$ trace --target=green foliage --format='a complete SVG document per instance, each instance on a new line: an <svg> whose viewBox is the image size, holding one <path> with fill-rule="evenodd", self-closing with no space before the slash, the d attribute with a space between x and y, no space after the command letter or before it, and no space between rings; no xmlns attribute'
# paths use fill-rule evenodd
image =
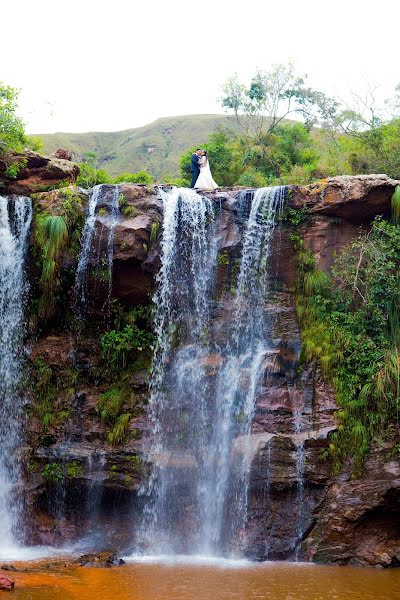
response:
<svg viewBox="0 0 400 600"><path fill-rule="evenodd" d="M296 226L303 222L309 220L310 216L309 210L305 207L298 209L294 209L289 207L285 207L281 215L280 214L280 219L284 222L288 223L291 225Z"/></svg>
<svg viewBox="0 0 400 600"><path fill-rule="evenodd" d="M114 445L119 445L123 443L128 435L130 422L132 415L129 413L122 413L118 418L112 430L108 433L107 440L110 444Z"/></svg>
<svg viewBox="0 0 400 600"><path fill-rule="evenodd" d="M49 463L44 466L42 473L42 476L45 482L49 484L55 484L63 479L62 469L59 463Z"/></svg>
<svg viewBox="0 0 400 600"><path fill-rule="evenodd" d="M154 341L154 335L148 331L141 329L134 323L125 325L122 330L112 330L107 332L102 335L100 340L103 359L107 363L110 370L116 371L125 369L130 361L132 361L138 354L151 348Z"/></svg>
<svg viewBox="0 0 400 600"><path fill-rule="evenodd" d="M153 182L153 178L150 174L145 171L140 171L136 173L123 173L114 178L113 183L117 184L120 183L125 183L144 184L151 185Z"/></svg>
<svg viewBox="0 0 400 600"><path fill-rule="evenodd" d="M124 391L118 387L114 387L102 394L98 400L96 409L102 421L109 424L114 423L120 414L123 405L125 396Z"/></svg>
<svg viewBox="0 0 400 600"><path fill-rule="evenodd" d="M77 179L77 185L83 188L88 189L96 185L108 183L112 181L108 173L103 169L97 169L89 164L85 163L79 163L80 172Z"/></svg>
<svg viewBox="0 0 400 600"><path fill-rule="evenodd" d="M158 235L160 228L160 220L159 222L158 220L151 224L150 237L150 242L151 244L155 244L157 240Z"/></svg>
<svg viewBox="0 0 400 600"><path fill-rule="evenodd" d="M297 297L302 339L302 359L306 362L319 361L324 374L333 384L340 407L338 414L339 428L332 436L325 456L332 458L334 471L338 472L343 461L350 455L354 458L355 474L359 472L372 440L385 437L392 427L399 428L400 392L400 339L398 318L400 303L400 229L380 219L376 219L369 234L362 235L337 257L333 270L333 278L331 282L326 274L316 269L314 256L299 244Z"/></svg>
<svg viewBox="0 0 400 600"><path fill-rule="evenodd" d="M79 236L83 221L82 197L74 189L64 188L59 191L53 193L58 194L57 203L52 209L52 213L45 211L36 211L34 217L34 234L35 246L40 260L41 273L39 282L41 293L38 303L38 314L45 322L54 316L58 300L58 294L62 288L61 265L62 259L67 248L73 253L77 254L79 246Z"/></svg>
<svg viewBox="0 0 400 600"><path fill-rule="evenodd" d="M21 170L26 166L26 159L12 159L12 162L9 162L9 163L5 170L5 176L9 179L16 179Z"/></svg>
<svg viewBox="0 0 400 600"><path fill-rule="evenodd" d="M27 142L27 140L24 129L24 125L22 121L17 115L18 92L15 88L5 85L0 81L0 155L4 155L11 151L22 151Z"/></svg>
<svg viewBox="0 0 400 600"><path fill-rule="evenodd" d="M218 254L217 260L217 264L219 265L223 265L228 266L230 261L229 256L226 250L221 253Z"/></svg>
<svg viewBox="0 0 400 600"><path fill-rule="evenodd" d="M68 377L59 382L55 376L51 367L40 357L34 360L30 369L30 383L34 401L32 406L29 410L39 421L43 433L45 433L62 423L69 417L68 405L65 406L65 400L68 401L71 396L72 386L76 378L75 373L70 372ZM59 402L62 396L64 398L64 402Z"/></svg>
<svg viewBox="0 0 400 600"><path fill-rule="evenodd" d="M39 313L42 319L46 320L53 315L56 304L56 300L55 291L60 285L58 261L68 241L68 230L65 217L60 215L54 215L46 213L38 213L35 219L35 243L41 249L42 257L42 270L40 280L40 286L42 291L42 295L39 302Z"/></svg>
<svg viewBox="0 0 400 600"><path fill-rule="evenodd" d="M77 461L72 461L66 465L66 476L71 479L74 479L82 476L83 474L83 468L81 464Z"/></svg>
<svg viewBox="0 0 400 600"><path fill-rule="evenodd" d="M101 395L97 403L96 410L102 421L112 427L107 434L107 441L112 445L119 445L125 440L128 434L131 419L133 415L131 412L127 412L126 408L132 406L136 401L135 397L130 390L124 387L116 387L116 386Z"/></svg>
<svg viewBox="0 0 400 600"><path fill-rule="evenodd" d="M127 205L129 206L124 206L121 211L122 214L126 217L134 217L137 215L137 211L135 207L131 205Z"/></svg>
<svg viewBox="0 0 400 600"><path fill-rule="evenodd" d="M270 182L268 180L264 174L253 167L247 167L240 176L237 183L241 186L250 187L264 187L268 186Z"/></svg>
<svg viewBox="0 0 400 600"><path fill-rule="evenodd" d="M393 193L391 201L392 209L392 218L394 223L398 225L400 224L400 186L397 186L394 193Z"/></svg>

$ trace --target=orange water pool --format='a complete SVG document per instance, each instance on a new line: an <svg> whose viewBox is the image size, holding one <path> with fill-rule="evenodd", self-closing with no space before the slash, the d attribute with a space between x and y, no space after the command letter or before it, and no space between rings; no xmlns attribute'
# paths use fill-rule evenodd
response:
<svg viewBox="0 0 400 600"><path fill-rule="evenodd" d="M86 568L64 569L54 572L8 573L16 582L15 590L9 596L15 600L206 600L400 600L400 570L382 570L281 563L269 563L249 566L223 566L179 564L130 564L122 567L104 568Z"/></svg>

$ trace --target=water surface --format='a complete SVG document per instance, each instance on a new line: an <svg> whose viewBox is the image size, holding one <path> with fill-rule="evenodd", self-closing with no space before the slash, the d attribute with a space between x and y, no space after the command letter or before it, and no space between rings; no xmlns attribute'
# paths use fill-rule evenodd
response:
<svg viewBox="0 0 400 600"><path fill-rule="evenodd" d="M189 564L182 561L159 564L144 562L109 569L84 567L71 570L67 569L55 572L21 573L12 574L17 584L12 598L20 600L303 600L396 600L400 598L400 571L320 566L297 563L268 563L253 565L224 562L213 564L201 563Z"/></svg>

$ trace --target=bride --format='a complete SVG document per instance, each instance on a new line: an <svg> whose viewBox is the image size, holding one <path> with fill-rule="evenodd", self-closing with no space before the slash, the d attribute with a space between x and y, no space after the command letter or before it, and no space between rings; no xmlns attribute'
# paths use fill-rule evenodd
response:
<svg viewBox="0 0 400 600"><path fill-rule="evenodd" d="M199 162L200 172L197 180L195 185L195 189L213 190L219 187L213 179L209 164L207 153L204 149Z"/></svg>

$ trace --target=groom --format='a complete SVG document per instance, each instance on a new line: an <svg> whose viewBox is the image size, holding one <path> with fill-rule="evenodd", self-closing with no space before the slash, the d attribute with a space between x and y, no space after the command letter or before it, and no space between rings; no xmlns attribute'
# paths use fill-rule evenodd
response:
<svg viewBox="0 0 400 600"><path fill-rule="evenodd" d="M192 154L191 158L191 162L190 171L192 175L191 184L190 188L194 188L200 173L200 168L199 163L201 155L201 151L202 152L200 148L198 148L195 153Z"/></svg>

